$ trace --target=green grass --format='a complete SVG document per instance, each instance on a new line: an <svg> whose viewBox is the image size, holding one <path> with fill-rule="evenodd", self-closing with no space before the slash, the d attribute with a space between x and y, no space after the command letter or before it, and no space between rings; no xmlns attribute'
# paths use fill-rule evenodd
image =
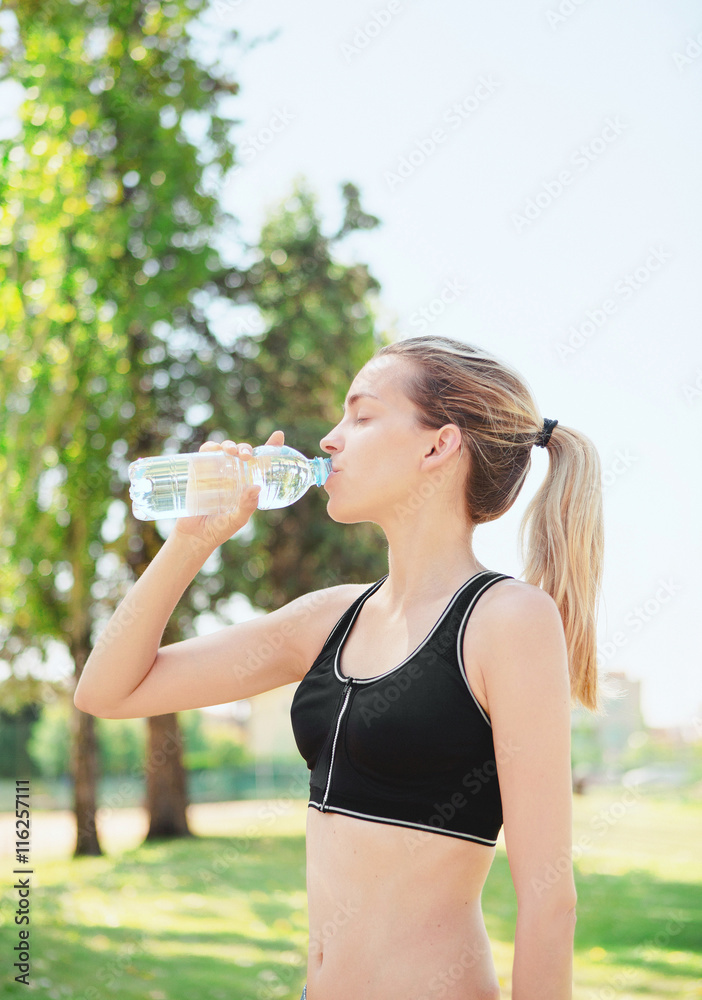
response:
<svg viewBox="0 0 702 1000"><path fill-rule="evenodd" d="M126 847L104 835L102 857L76 859L33 856L34 878L31 901L32 984L38 996L154 1000L298 1000L305 977L307 920L305 885L305 803L297 802L263 828L244 818L229 834ZM614 792L597 792L574 800L575 879L579 896L576 935L574 1000L680 1000L702 997L702 803L647 798ZM483 896L483 908L504 995L508 998L516 904L506 854L499 848ZM12 980L12 949L18 938L11 918L17 899L7 873L3 881L0 939L4 967L0 998L26 995Z"/></svg>

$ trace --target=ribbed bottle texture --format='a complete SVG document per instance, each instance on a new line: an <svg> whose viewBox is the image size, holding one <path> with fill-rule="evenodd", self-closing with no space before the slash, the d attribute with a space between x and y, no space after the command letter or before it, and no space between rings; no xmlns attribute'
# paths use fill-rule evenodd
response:
<svg viewBox="0 0 702 1000"><path fill-rule="evenodd" d="M233 512L237 506L243 489L249 485L261 485L257 506L260 510L278 508L294 504L313 484L322 487L331 471L331 459L318 457L309 460L299 452L287 446L262 445L253 449L253 457L246 461L228 455L222 451L201 452L137 459L129 465L130 495L134 516L141 521Z"/></svg>

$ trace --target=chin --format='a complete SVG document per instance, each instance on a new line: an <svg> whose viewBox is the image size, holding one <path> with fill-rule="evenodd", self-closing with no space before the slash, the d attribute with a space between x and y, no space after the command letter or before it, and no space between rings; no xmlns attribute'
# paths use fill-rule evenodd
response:
<svg viewBox="0 0 702 1000"><path fill-rule="evenodd" d="M350 507L344 508L341 503L336 502L330 497L327 503L327 513L329 517L337 523L348 524L360 523L374 521L374 519L369 512Z"/></svg>

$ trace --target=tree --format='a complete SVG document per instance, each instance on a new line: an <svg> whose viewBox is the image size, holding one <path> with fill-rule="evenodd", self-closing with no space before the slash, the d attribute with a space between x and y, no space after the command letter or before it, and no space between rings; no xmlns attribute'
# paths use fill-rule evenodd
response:
<svg viewBox="0 0 702 1000"><path fill-rule="evenodd" d="M26 87L19 136L2 142L0 265L4 272L0 296L5 354L0 386L4 417L0 439L5 597L2 606L2 656L10 663L27 647L45 652L51 637L61 637L70 651L78 679L94 639L102 603L112 603L131 579L123 564L127 552L137 562L154 544L152 526L125 535L109 526L125 507L113 501L124 494L125 457L135 444L148 439L155 418L152 401L134 393L140 377L131 361L153 342L152 326L171 317L175 308L187 314L193 309L190 296L220 264L210 245L230 224L209 186L231 166L234 154L226 136L230 122L219 114L219 96L236 93L237 85L221 73L211 74L192 59L186 30L206 0L177 0L167 5L129 0L114 3L52 4L12 0L4 6L17 16L17 37L3 37L2 68ZM78 853L101 853L95 828L95 779L97 768L93 717L76 710L73 754ZM196 117L201 134L189 137L188 123ZM160 775L179 760L172 753ZM177 719L170 723L177 739Z"/></svg>
<svg viewBox="0 0 702 1000"><path fill-rule="evenodd" d="M357 187L344 184L345 223L335 235L323 235L315 201L303 178L296 179L289 197L267 217L258 246L249 248L253 263L212 280L204 290L211 302L228 295L234 304L228 321L219 325L234 332L216 337L204 317L192 331L193 338L176 348L164 332L164 349L169 360L180 362L200 389L206 389L209 415L189 435L165 441L166 447L194 452L205 439L230 437L261 444L276 427L286 430L286 442L310 457L320 453L319 440L338 421L346 391L355 374L385 340L375 329L374 298L380 286L363 264L342 265L334 257L335 246L350 232L379 222L359 210ZM371 523L339 527L325 515L326 495L314 488L300 502L283 509L259 512L230 545L221 546L197 584L175 610L179 631L194 635L194 620L204 607L222 607L234 589L244 594L254 605L267 611L312 590L342 582L363 582L388 570L381 529ZM248 332L236 335L242 325Z"/></svg>
<svg viewBox="0 0 702 1000"><path fill-rule="evenodd" d="M157 525L134 521L125 504L127 463L137 455L189 449L217 431L263 441L274 426L290 428L289 441L310 455L337 414L349 380L374 348L373 317L366 298L379 287L364 267L335 264L330 248L349 232L378 224L361 210L357 188L345 184L345 221L335 237L322 236L311 197L302 190L268 222L252 264L237 269L215 248L233 240L233 220L219 207L218 190L234 160L220 98L236 94L237 86L214 62L205 68L192 58L186 31L206 0L174 0L166 6L140 0L62 5L10 0L19 27L16 38L3 38L1 73L12 73L26 88L19 136L0 142L3 169L0 175L0 247L3 368L0 377L0 483L2 602L0 606L0 655L12 666L24 649L46 653L52 639L60 638L69 649L77 681L98 633L125 591L155 555L163 539ZM323 516L318 495L289 510L261 515L253 534L222 548L221 554L186 593L163 638L168 642L193 633L196 616L240 589L265 610L304 591L348 579L369 579L384 568L377 530L367 524L344 530L343 537ZM175 714L149 719L150 836L187 834L181 735ZM93 717L74 709L72 751L78 854L101 852L95 826L97 750ZM210 311L221 303L258 309L264 324L262 336L239 336L233 344L213 332ZM32 701L41 685L12 675L13 698L23 689Z"/></svg>

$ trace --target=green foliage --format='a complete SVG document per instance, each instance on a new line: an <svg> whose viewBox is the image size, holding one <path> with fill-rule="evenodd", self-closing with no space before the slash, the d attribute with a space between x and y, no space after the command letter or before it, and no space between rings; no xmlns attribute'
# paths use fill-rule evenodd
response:
<svg viewBox="0 0 702 1000"><path fill-rule="evenodd" d="M149 418L150 402L138 388L143 372L132 362L137 345L147 349L152 325L180 311L186 319L192 312L191 294L221 265L211 243L227 227L216 195L203 189L204 170L213 180L234 162L226 131L230 120L219 117L219 96L236 92L236 85L224 75L213 76L192 60L186 28L205 2L177 0L166 5L122 0L114 4L5 4L17 15L18 41L3 50L3 68L26 88L19 136L0 141L0 253L3 368L0 377L0 404L7 417L0 424L0 505L4 586L0 614L2 655L10 661L24 647L42 648L52 635L65 641L76 659L83 660L103 598L113 606L130 577L104 558L111 551L123 558L128 549L124 531L110 541L102 531L109 511L124 514L124 503L113 506L114 497L123 497L127 451ZM198 116L200 135L189 139L187 123Z"/></svg>
<svg viewBox="0 0 702 1000"><path fill-rule="evenodd" d="M184 742L184 763L187 770L211 769L223 767L237 768L251 762L251 756L232 733L228 733L215 723L205 720L200 711L189 711L180 716ZM72 708L65 698L43 707L39 720L34 725L27 747L36 772L46 778L68 776L70 760L70 732ZM100 773L104 775L142 775L146 740L145 720L140 719L96 719L96 730L99 748Z"/></svg>
<svg viewBox="0 0 702 1000"><path fill-rule="evenodd" d="M234 220L221 209L218 194L235 159L222 99L236 94L237 85L212 55L207 68L193 59L188 32L206 0L92 2L42 5L16 0L4 6L18 17L17 42L3 36L2 67L26 88L19 136L0 141L0 323L0 405L6 417L0 424L0 654L10 665L25 647L45 652L52 636L66 643L78 668L119 600L156 553L162 539L157 526L133 521L127 506L127 464L138 455L193 450L210 434L260 442L280 425L291 444L308 454L319 453L318 440L336 421L349 381L377 347L371 299L379 287L363 265L342 265L333 260L333 246L349 232L378 225L361 207L357 188L344 184L344 224L334 236L322 235L312 196L301 185L270 218L246 268L227 266L217 248L232 243ZM186 593L166 630L166 643L194 633L194 618L241 590L262 609L277 606L302 592L343 581L376 579L386 568L380 531L369 524L340 529L324 516L322 495L310 495L291 510L258 515L254 538L222 547L218 568L208 569ZM264 334L252 336L241 319L242 306L257 313ZM214 333L210 316L229 309Z"/></svg>
<svg viewBox="0 0 702 1000"><path fill-rule="evenodd" d="M212 770L220 768L238 768L251 763L252 757L243 744L235 741L232 737L220 731L214 730L208 736L208 746L202 749L194 750L186 750L184 757L187 770Z"/></svg>
<svg viewBox="0 0 702 1000"><path fill-rule="evenodd" d="M27 777L39 773L27 750L27 743L40 713L40 707L35 704L26 704L17 712L11 713L0 709L0 777L12 778Z"/></svg>
<svg viewBox="0 0 702 1000"><path fill-rule="evenodd" d="M379 287L364 265L342 265L334 257L334 246L349 230L377 225L378 220L359 211L357 189L351 184L344 185L345 221L338 233L328 238L321 230L315 199L302 178L297 178L289 197L267 218L253 262L245 272L229 275L225 283L236 284L238 302L249 305L261 319L261 334L236 338L232 357L217 356L216 367L211 371L213 415L203 428L211 437L224 436L258 445L277 427L286 431L286 442L309 457L320 454L319 440L339 421L343 401L353 377L386 339L375 331L374 300ZM371 582L387 570L385 538L377 526L369 523L339 527L327 517L325 493L312 488L299 503L283 509L256 513L252 533L220 549L222 583L234 585L259 607L270 610L303 593L344 582ZM213 586L211 592L216 599L221 594Z"/></svg>
<svg viewBox="0 0 702 1000"><path fill-rule="evenodd" d="M571 733L571 763L575 774L588 774L600 769L603 764L603 754L600 737L597 725L593 717L579 710L573 722Z"/></svg>
<svg viewBox="0 0 702 1000"><path fill-rule="evenodd" d="M40 719L35 726L28 743L28 751L40 774L48 779L70 774L70 715L68 703L64 698L43 706Z"/></svg>

